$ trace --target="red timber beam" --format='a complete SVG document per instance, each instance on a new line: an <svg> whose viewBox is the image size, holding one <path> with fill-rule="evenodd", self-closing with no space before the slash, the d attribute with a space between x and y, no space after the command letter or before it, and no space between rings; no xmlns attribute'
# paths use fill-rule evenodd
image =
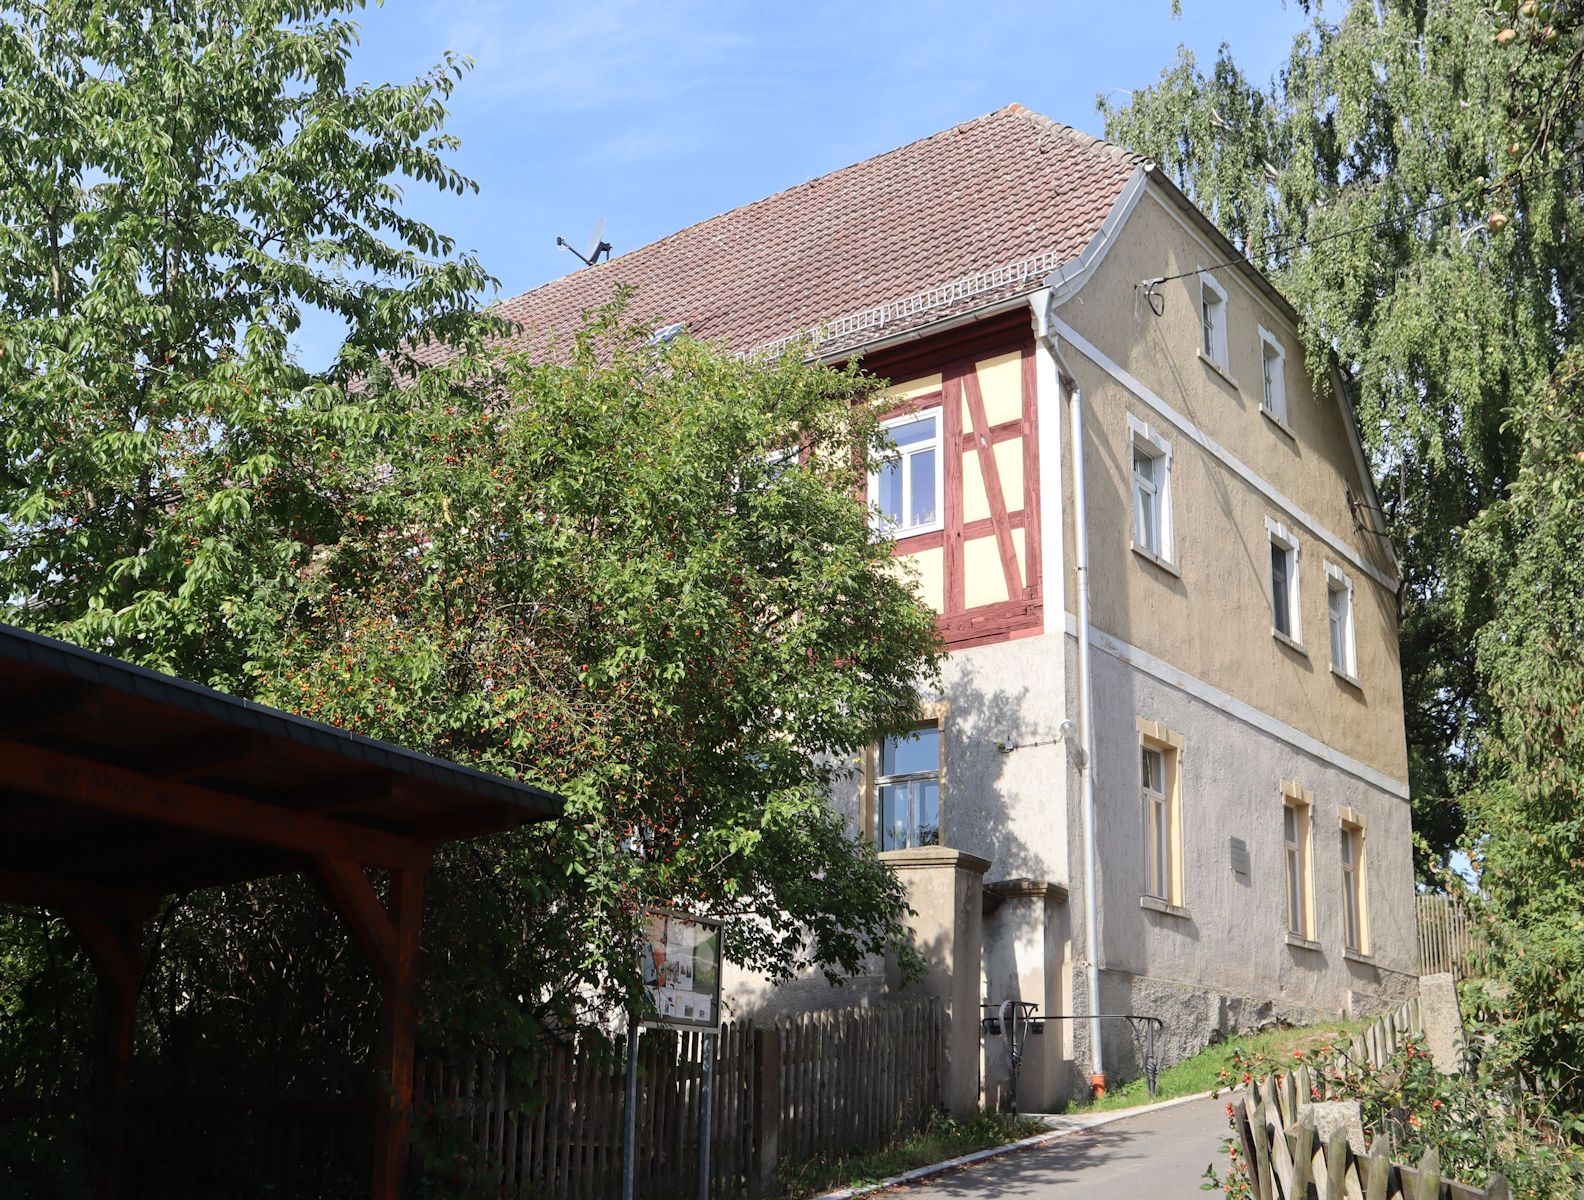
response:
<svg viewBox="0 0 1584 1200"><path fill-rule="evenodd" d="M375 970L380 986L381 1006L376 1066L385 1083L383 1095L376 1098L371 1200L399 1200L403 1192L407 1166L410 1115L413 1102L418 965L424 881L431 852L426 846L424 867L391 870L388 900L382 904L361 863L338 855L318 854L312 858L312 877L347 926Z"/></svg>

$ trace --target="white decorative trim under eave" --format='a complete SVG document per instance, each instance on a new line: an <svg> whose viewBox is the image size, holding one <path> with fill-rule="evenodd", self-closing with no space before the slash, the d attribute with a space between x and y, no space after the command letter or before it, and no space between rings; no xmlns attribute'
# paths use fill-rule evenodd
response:
<svg viewBox="0 0 1584 1200"><path fill-rule="evenodd" d="M1051 290L1053 307L1064 303L1080 290L1099 266L1115 241L1115 234L1126 222L1146 189L1147 169L1141 165L1134 172L1096 234L1076 257L1057 265L1046 280L1046 286Z"/></svg>
<svg viewBox="0 0 1584 1200"><path fill-rule="evenodd" d="M1092 627L1092 643L1096 648L1178 690L1222 710L1244 723L1326 763L1348 773L1393 796L1406 800L1410 794L1407 784L1337 750L1314 737L1238 699L1208 683L1128 643ZM1067 636L1078 639L1076 616L1066 613Z"/></svg>
<svg viewBox="0 0 1584 1200"><path fill-rule="evenodd" d="M1398 590L1397 582L1366 561L1337 534L1320 523L1292 500L1281 493L1197 426L1194 422L1174 409L1060 318L1053 317L1051 324L1054 332L1113 378L1137 398L1179 429L1207 453L1218 460L1268 500L1310 530L1317 538L1393 594Z"/></svg>

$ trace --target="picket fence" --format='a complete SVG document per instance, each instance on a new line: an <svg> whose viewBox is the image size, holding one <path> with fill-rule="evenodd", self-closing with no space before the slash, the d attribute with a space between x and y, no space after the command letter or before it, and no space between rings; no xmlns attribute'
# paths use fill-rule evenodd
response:
<svg viewBox="0 0 1584 1200"><path fill-rule="evenodd" d="M697 1196L703 1054L713 1054L710 1116L711 1192L720 1197L773 1195L784 1172L814 1159L875 1148L921 1127L941 1104L946 1015L931 1002L726 1023L716 1037L653 1029L640 1034L636 1194L644 1200L675 1200ZM356 1195L366 1184L372 1082L366 1070L320 1072L281 1062L256 1071L214 1060L138 1063L128 1124L128 1193L170 1200L213 1200L214 1196L304 1200ZM587 1034L513 1058L490 1055L419 1064L415 1078L413 1192L429 1183L490 1200L598 1200L618 1196L623 1148L624 1047ZM103 1091L86 1064L71 1072L43 1062L12 1078L0 1097L0 1176L24 1195L92 1195L104 1110Z"/></svg>
<svg viewBox="0 0 1584 1200"><path fill-rule="evenodd" d="M652 1029L639 1036L637 1195L654 1200L697 1195L703 1054L713 1053L710 1112L711 1192L720 1196L770 1194L783 1168L881 1146L920 1127L941 1103L945 1015L932 1003L801 1014L762 1024L745 1021L724 1024L717 1037ZM622 1052L585 1037L518 1060L485 1055L459 1064L421 1068L417 1082L419 1127L440 1132L421 1170L445 1170L465 1146L469 1162L488 1164L504 1196L597 1200L619 1194L625 1105Z"/></svg>
<svg viewBox="0 0 1584 1200"><path fill-rule="evenodd" d="M1450 895L1425 894L1415 897L1421 975L1451 973L1460 980L1481 974L1484 969L1487 945L1466 904Z"/></svg>
<svg viewBox="0 0 1584 1200"><path fill-rule="evenodd" d="M1350 1147L1345 1131L1335 1131L1327 1141L1318 1136L1312 1113L1302 1108L1316 1095L1323 1099L1328 1095L1328 1079L1305 1064L1294 1071L1276 1073L1235 1099L1230 1106L1255 1200L1302 1200L1311 1195L1320 1200L1487 1200L1509 1200L1510 1188L1499 1174L1483 1189L1441 1178L1438 1155L1431 1149L1416 1166L1393 1162L1379 1140L1371 1153L1360 1156ZM1380 1018L1355 1037L1346 1051L1354 1061L1382 1067L1411 1035L1423 1034L1418 1001L1413 999L1394 1012Z"/></svg>

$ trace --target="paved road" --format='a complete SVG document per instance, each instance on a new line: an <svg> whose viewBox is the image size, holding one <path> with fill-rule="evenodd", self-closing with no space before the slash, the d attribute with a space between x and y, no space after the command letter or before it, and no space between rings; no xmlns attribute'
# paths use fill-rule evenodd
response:
<svg viewBox="0 0 1584 1200"><path fill-rule="evenodd" d="M1132 1117L1056 1140L1046 1146L993 1159L897 1192L898 1200L989 1200L1002 1197L1035 1200L1202 1200L1201 1183L1205 1166L1215 1162L1218 1172L1226 1169L1220 1139L1229 1132L1223 1099L1202 1099Z"/></svg>

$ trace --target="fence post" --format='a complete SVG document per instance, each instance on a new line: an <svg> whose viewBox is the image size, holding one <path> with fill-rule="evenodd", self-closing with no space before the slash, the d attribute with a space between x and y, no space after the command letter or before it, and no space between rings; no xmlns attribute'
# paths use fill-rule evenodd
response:
<svg viewBox="0 0 1584 1200"><path fill-rule="evenodd" d="M781 1055L777 1028L773 1025L753 1028L753 1084L751 1122L752 1159L748 1179L750 1195L757 1198L773 1193L780 1157L780 1132L781 1116L780 1093Z"/></svg>

